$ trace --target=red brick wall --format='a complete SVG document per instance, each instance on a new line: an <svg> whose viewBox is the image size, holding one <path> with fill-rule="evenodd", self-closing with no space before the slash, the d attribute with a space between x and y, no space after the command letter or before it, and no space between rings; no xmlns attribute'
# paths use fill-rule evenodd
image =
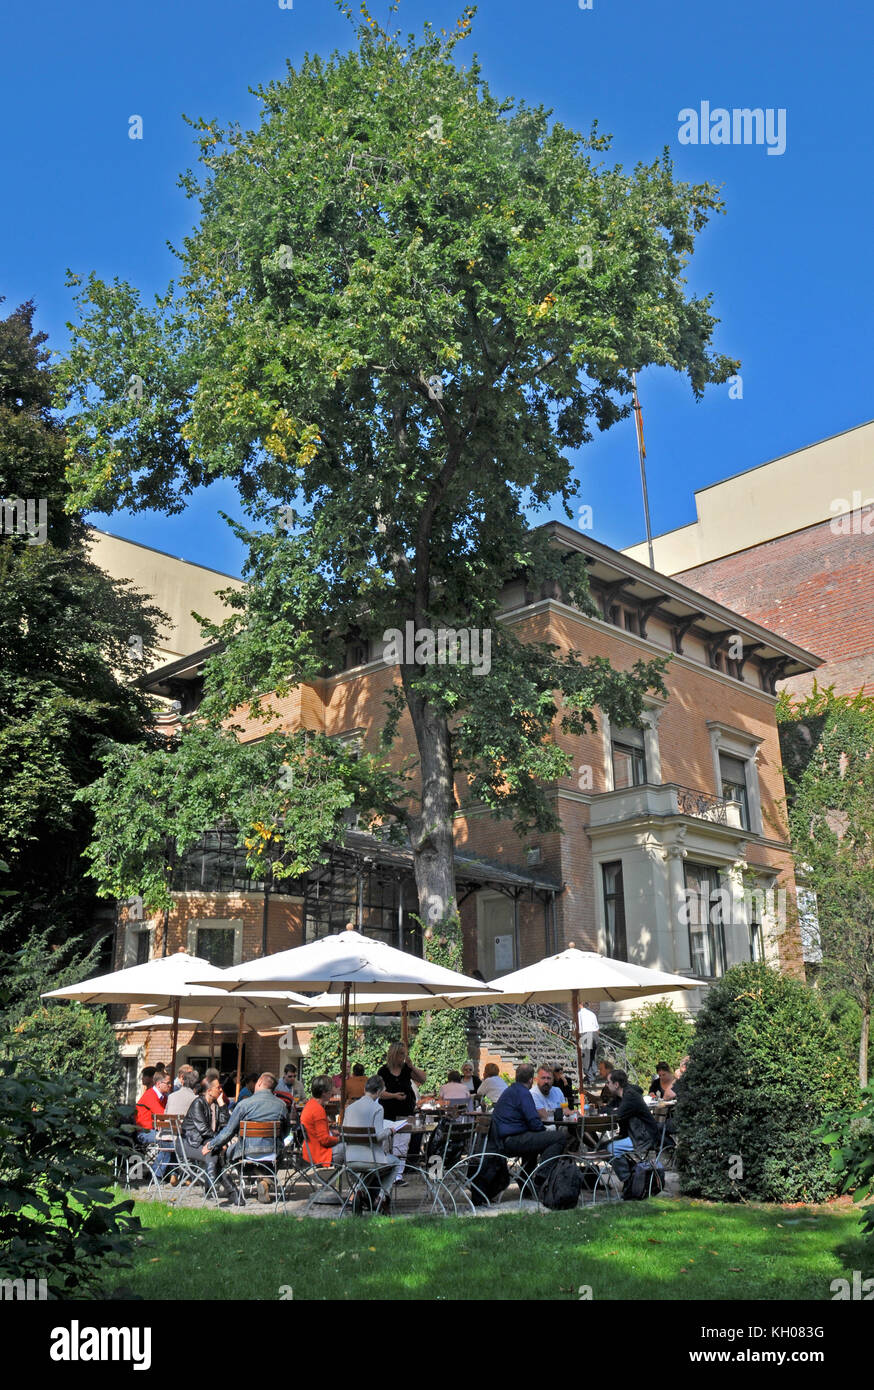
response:
<svg viewBox="0 0 874 1390"><path fill-rule="evenodd" d="M834 684L839 693L852 693L862 688L874 694L874 509L868 508L841 519L852 533L835 535L829 521L679 573L674 578L753 619L826 660L815 676L820 685ZM795 692L811 690L814 676L800 676L784 683Z"/></svg>

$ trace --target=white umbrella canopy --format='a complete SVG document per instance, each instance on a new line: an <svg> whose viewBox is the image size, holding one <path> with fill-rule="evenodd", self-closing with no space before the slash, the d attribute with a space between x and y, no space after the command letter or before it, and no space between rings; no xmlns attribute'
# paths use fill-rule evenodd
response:
<svg viewBox="0 0 874 1390"><path fill-rule="evenodd" d="M185 1000L184 1008L193 1022L209 1024L219 1028L223 1025L236 1024L241 1010L245 1015L245 1027L257 1030L277 1027L304 1026L310 1023L331 1021L329 1011L315 1007L315 1002L289 991L273 993L245 994L205 989L194 998ZM146 1005L147 1012L162 1006Z"/></svg>
<svg viewBox="0 0 874 1390"><path fill-rule="evenodd" d="M341 1104L345 1107L346 1065L348 1050L349 1005L352 993L395 996L401 1004L404 996L430 997L483 991L481 982L397 949L348 927L343 931L294 948L236 966L224 972L222 982L215 982L217 987L227 989L233 997L238 990L252 994L257 991L307 989L342 993L342 1017ZM485 985L486 997L493 997L490 987Z"/></svg>
<svg viewBox="0 0 874 1390"><path fill-rule="evenodd" d="M511 1004L571 1002L572 1006L575 1045L580 1086L583 1080L579 1020L579 999L590 1001L616 1001L698 987L699 981L617 960L592 952L579 950L571 943L566 950L490 982L502 991L494 1002ZM489 1003L489 995L481 995L476 999L464 999L464 1003Z"/></svg>
<svg viewBox="0 0 874 1390"><path fill-rule="evenodd" d="M291 949L244 963L221 972L221 980L209 980L217 988L251 993L275 990L339 991L392 996L417 995L435 996L490 991L491 986L415 956L348 928L343 931Z"/></svg>
<svg viewBox="0 0 874 1390"><path fill-rule="evenodd" d="M579 950L571 944L566 950L489 983L501 991L500 1003L569 1002L573 994L592 1001L617 1001L642 996L699 987L700 981L609 958L593 952Z"/></svg>
<svg viewBox="0 0 874 1390"><path fill-rule="evenodd" d="M154 1004L166 1009L176 1001L211 994L216 988L216 980L223 977L224 972L206 960L180 951L176 953L45 993L42 998L75 1000L88 1004ZM195 976L200 983L191 983Z"/></svg>

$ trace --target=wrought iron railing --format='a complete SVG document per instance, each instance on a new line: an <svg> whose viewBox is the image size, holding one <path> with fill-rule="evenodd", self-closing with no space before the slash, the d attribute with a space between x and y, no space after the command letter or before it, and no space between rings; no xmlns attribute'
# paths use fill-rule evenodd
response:
<svg viewBox="0 0 874 1390"><path fill-rule="evenodd" d="M728 825L727 808L731 803L725 799L704 791L676 785L678 813L724 825Z"/></svg>
<svg viewBox="0 0 874 1390"><path fill-rule="evenodd" d="M579 1088L572 1018L557 1006L549 1004L508 1005L495 1004L471 1009L471 1022L480 1045L498 1053L505 1062L516 1065L528 1060L537 1063L561 1062L574 1084ZM637 1072L629 1061L624 1044L602 1031L599 1036L597 1057L606 1056L618 1067L626 1071L632 1081L637 1082Z"/></svg>

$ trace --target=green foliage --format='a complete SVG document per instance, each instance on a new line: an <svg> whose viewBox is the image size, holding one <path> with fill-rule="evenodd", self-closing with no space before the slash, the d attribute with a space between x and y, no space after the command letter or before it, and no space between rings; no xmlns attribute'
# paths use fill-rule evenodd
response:
<svg viewBox="0 0 874 1390"><path fill-rule="evenodd" d="M94 973L99 963L99 946L83 953L81 940L72 937L59 946L51 944L49 931L32 932L22 949L4 955L4 983L0 1005L1 1057L7 1050L17 1062L48 1078L89 1077L102 1093L107 1120L114 1117L115 1103L121 1079L121 1066L115 1032L105 1011L70 1001L43 1001L40 996L45 992L78 982ZM0 923L0 940L17 937L14 914Z"/></svg>
<svg viewBox="0 0 874 1390"><path fill-rule="evenodd" d="M840 1055L849 1067L858 1068L862 1029L862 1012L860 1006L847 991L837 990L822 991L825 1009L839 1041ZM874 1038L869 1037L867 1064L869 1075L874 1074Z"/></svg>
<svg viewBox="0 0 874 1390"><path fill-rule="evenodd" d="M412 1064L425 1073L426 1081L421 1090L435 1093L445 1082L449 1070L460 1070L469 1055L467 1032L468 1016L465 1009L444 1009L424 1013L421 1017L415 1039L411 1047ZM456 913L451 912L435 925L424 930L425 953L426 959L453 971L462 972L463 960L463 940L460 923Z"/></svg>
<svg viewBox="0 0 874 1390"><path fill-rule="evenodd" d="M387 1049L392 1042L401 1040L401 1021L390 1018L377 1022L375 1018L368 1018L363 1026L350 1030L348 1045L348 1062L350 1066L360 1062L364 1067L367 1076L375 1074L386 1061ZM342 1036L339 1024L318 1025L313 1032L306 1061L307 1082L321 1074L332 1076L340 1073L342 1057Z"/></svg>
<svg viewBox="0 0 874 1390"><path fill-rule="evenodd" d="M262 115L252 131L196 120L200 167L182 178L200 218L178 251L180 275L151 305L126 283L87 279L59 386L70 433L68 456L76 506L180 511L193 487L219 477L232 477L258 529L238 529L250 548L246 591L230 597L231 618L206 633L223 644L205 673L210 717L341 668L350 635L378 645L389 628L479 629L493 640L487 680L466 666L403 662L389 735L409 712L418 744L420 788L399 769L393 794L385 765L371 764L380 795L411 838L423 916L437 919L451 905L453 785L468 776L472 796L522 829L555 824L547 784L572 772L552 728L558 714L570 731L592 725L597 705L619 724L637 722L646 690L662 691L663 660L640 662L622 673L543 644L524 645L496 618L504 585L513 578L587 607L585 562L555 546L547 529L530 530L530 514L558 499L570 516L575 484L569 453L630 414L631 371L653 363L685 373L696 396L738 366L711 350L716 323L709 296L687 293L685 267L699 233L722 204L714 187L676 182L668 156L629 172L601 163L610 141L568 130L545 110L496 98L475 61L460 67L454 49L470 35L471 10L454 31L398 38L364 14L352 52L309 57L258 93ZM143 380L142 399L127 388L132 374Z"/></svg>
<svg viewBox="0 0 874 1390"><path fill-rule="evenodd" d="M51 1298L94 1298L102 1295L107 1277L119 1265L140 1225L131 1200L115 1203L112 1192L112 1169L121 1118L117 1111L114 1127L107 1127L105 1095L100 1085L83 1077L66 1075L53 1079L17 1061L0 1057L0 1278L46 1279Z"/></svg>
<svg viewBox="0 0 874 1390"><path fill-rule="evenodd" d="M90 818L75 794L98 774L97 747L105 737L125 743L141 738L150 716L147 700L130 683L143 668L128 640L133 635L142 641L142 659L148 660L161 614L125 582L113 581L88 558L88 531L81 516L68 514L69 488L65 476L65 440L61 419L50 410L54 381L44 335L32 332L33 304L28 302L0 322L0 498L21 498L45 504L43 543L5 530L0 535L0 856L12 871L5 893L14 892L20 907L18 940L24 940L30 927L54 923L56 940L93 922L94 894L82 877L80 856L90 830Z"/></svg>
<svg viewBox="0 0 874 1390"><path fill-rule="evenodd" d="M122 899L140 894L150 910L171 909L172 846L179 855L195 845L205 832L223 825L234 829L247 851L247 868L255 880L270 874L276 879L299 876L320 860L325 845L340 836L344 811L358 799L362 774L357 761L333 741L315 733L269 733L256 742L240 743L233 732L199 724L190 724L175 741L162 741L160 748L111 746L102 751L103 776L79 794L92 808L95 830L87 851L101 895Z"/></svg>
<svg viewBox="0 0 874 1390"><path fill-rule="evenodd" d="M638 1072L644 1089L654 1074L657 1063L665 1060L674 1070L682 1057L688 1053L694 1033L694 1025L687 1017L677 1012L669 1001L660 1001L644 1005L633 1013L627 1024L626 1045L629 1060Z"/></svg>
<svg viewBox="0 0 874 1390"><path fill-rule="evenodd" d="M828 1117L820 1133L823 1140L832 1146L832 1166L838 1177L842 1191L852 1190L854 1202L868 1203L860 1213L860 1220L867 1239L874 1242L874 1134L874 1085L870 1085L862 1092L860 1105L854 1111L842 1110Z"/></svg>
<svg viewBox="0 0 874 1390"><path fill-rule="evenodd" d="M697 1020L688 1067L681 1084L677 1109L678 1161L684 1192L713 1200L818 1201L830 1196L836 1186L825 1145L815 1132L827 1114L849 1102L851 1088L842 1067L835 1067L837 1041L817 995L803 984L759 962L734 966L709 991Z"/></svg>
<svg viewBox="0 0 874 1390"><path fill-rule="evenodd" d="M825 994L845 993L857 1002L861 1017L858 1057L859 1085L867 1083L874 979L874 699L863 695L837 696L832 688L817 690L807 699L794 703L787 699L781 703L781 739L787 764L787 788L790 801L789 823L793 847L804 884L816 894L818 941L822 956L816 977Z"/></svg>

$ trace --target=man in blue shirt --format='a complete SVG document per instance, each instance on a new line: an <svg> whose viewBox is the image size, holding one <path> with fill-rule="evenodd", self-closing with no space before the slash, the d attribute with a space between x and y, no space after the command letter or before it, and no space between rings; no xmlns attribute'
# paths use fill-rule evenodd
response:
<svg viewBox="0 0 874 1390"><path fill-rule="evenodd" d="M568 1142L568 1134L560 1130L547 1130L538 1115L531 1091L535 1068L528 1063L516 1068L515 1081L499 1098L493 1111L491 1133L497 1147L509 1156L522 1156L523 1182L533 1173L538 1164L563 1152Z"/></svg>

